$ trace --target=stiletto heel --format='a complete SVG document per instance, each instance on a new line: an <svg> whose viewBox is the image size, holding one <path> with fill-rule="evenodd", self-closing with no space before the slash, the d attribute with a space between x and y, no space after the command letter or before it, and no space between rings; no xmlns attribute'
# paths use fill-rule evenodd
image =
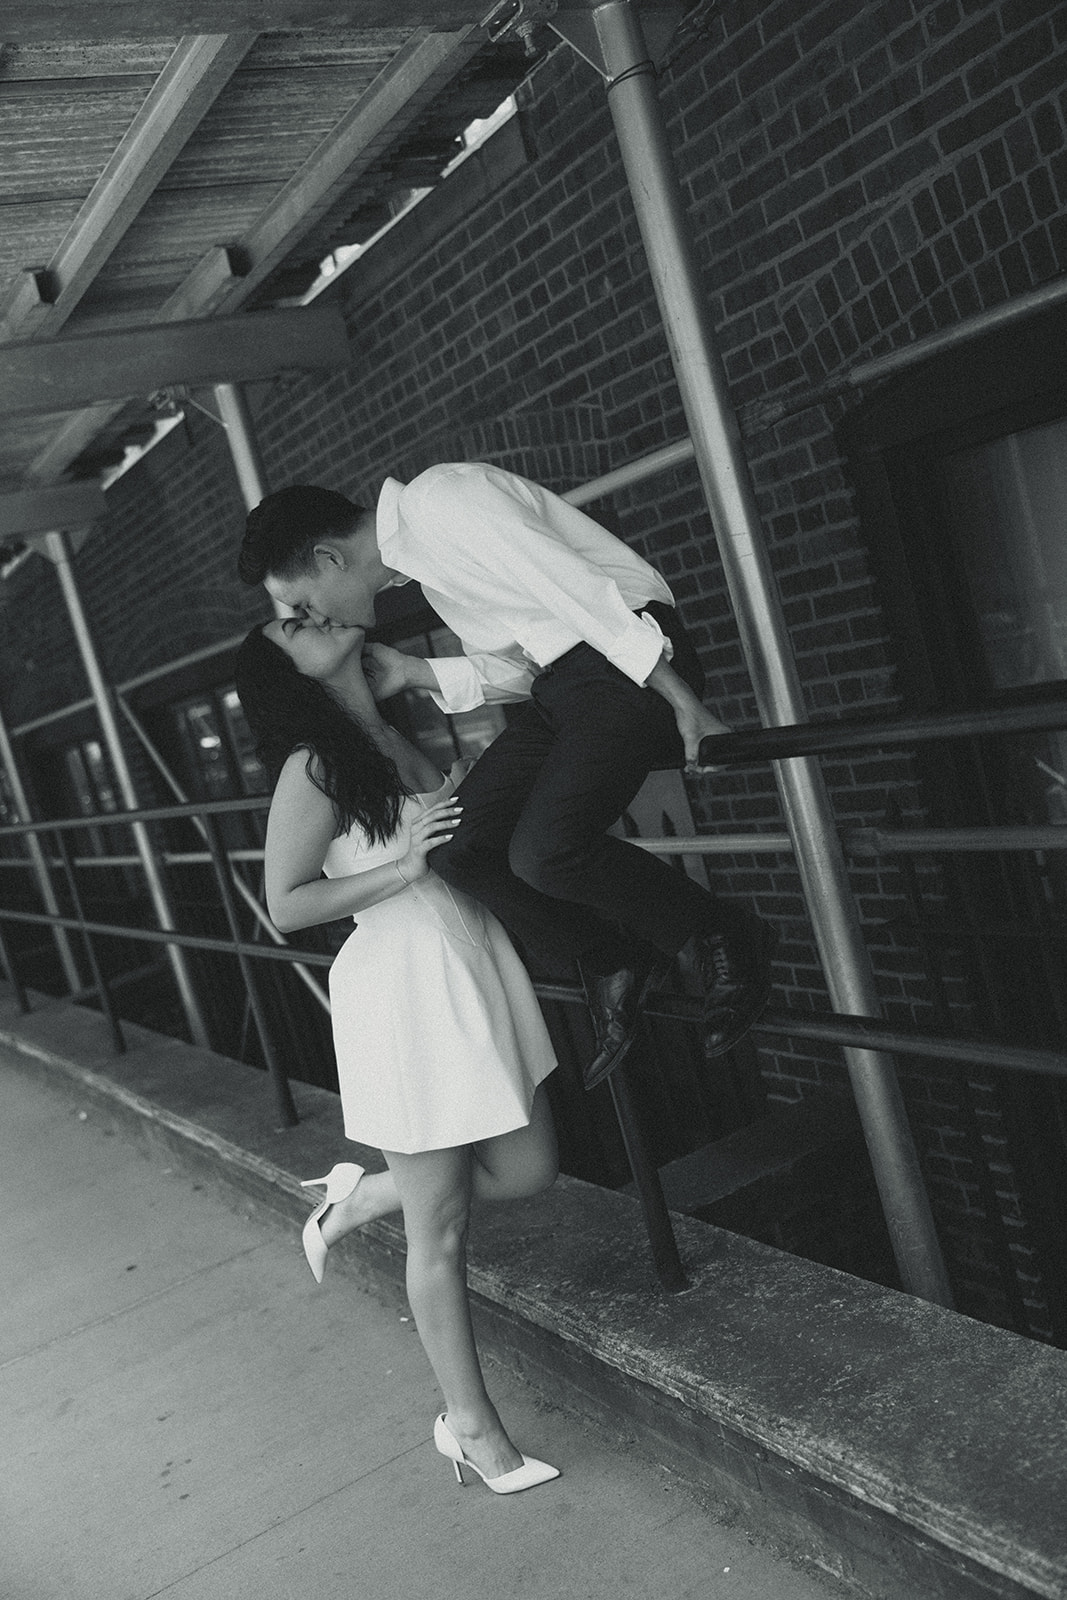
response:
<svg viewBox="0 0 1067 1600"><path fill-rule="evenodd" d="M334 1205L346 1199L354 1190L366 1170L352 1162L337 1163L325 1177L301 1181L301 1187L325 1186L325 1197L307 1219L302 1232L303 1249L310 1268L317 1282L322 1283L328 1252L328 1248L321 1234L320 1224L327 1211Z"/></svg>
<svg viewBox="0 0 1067 1600"><path fill-rule="evenodd" d="M496 1494L512 1494L552 1480L560 1476L560 1470L540 1460L522 1455L522 1466L490 1479L467 1457L447 1426L445 1414L441 1414L434 1423L434 1443L438 1452L452 1461L458 1482L463 1485L462 1467L467 1467L478 1475L489 1489Z"/></svg>

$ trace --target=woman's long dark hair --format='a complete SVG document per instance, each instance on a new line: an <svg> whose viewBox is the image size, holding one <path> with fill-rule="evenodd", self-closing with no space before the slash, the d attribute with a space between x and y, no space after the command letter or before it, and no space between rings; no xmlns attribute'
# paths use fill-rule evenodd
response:
<svg viewBox="0 0 1067 1600"><path fill-rule="evenodd" d="M309 751L306 769L310 779L332 802L340 834L356 826L383 844L395 834L405 791L396 764L377 747L360 724L347 713L320 682L301 675L288 655L264 635L262 623L245 638L236 655L236 688L260 757L273 785L289 755L298 748Z"/></svg>

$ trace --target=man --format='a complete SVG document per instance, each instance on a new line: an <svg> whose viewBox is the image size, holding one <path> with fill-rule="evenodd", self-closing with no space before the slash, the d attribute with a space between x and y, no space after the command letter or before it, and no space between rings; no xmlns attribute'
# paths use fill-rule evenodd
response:
<svg viewBox="0 0 1067 1600"><path fill-rule="evenodd" d="M501 469L471 462L432 466L406 486L387 478L373 513L321 487L294 486L269 495L249 515L238 566L239 576L320 627L373 627L375 595L412 579L464 646L460 657L425 660L369 643L365 663L377 700L411 687L427 692L451 714L491 701L523 701L522 709L480 758L462 785L463 821L452 840L435 850L434 869L442 878L486 903L527 950L551 961L576 960L593 1020L598 1052L584 1075L589 1088L617 1067L631 1046L640 1002L677 956L703 989L704 1051L709 1058L730 1049L758 1017L769 991L774 932L755 915L722 903L668 863L605 832L625 810L651 770L696 762L701 737L727 731L698 698L704 676L660 574L621 541L548 490Z"/></svg>

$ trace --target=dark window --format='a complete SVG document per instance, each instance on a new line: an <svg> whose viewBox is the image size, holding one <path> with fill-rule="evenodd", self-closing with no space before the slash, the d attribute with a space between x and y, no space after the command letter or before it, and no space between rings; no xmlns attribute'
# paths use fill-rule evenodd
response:
<svg viewBox="0 0 1067 1600"><path fill-rule="evenodd" d="M1061 357L1067 316L1061 309L951 351L887 384L842 425L842 439L855 467L861 513L896 652L898 688L908 711L1018 704L1067 695L1067 385ZM913 859L902 864L927 980L927 998L953 1032L962 1024L1007 1040L1061 1048L1067 1029L1067 855L1057 851L941 855L934 875ZM1021 1199L1022 1219L1004 1227L1000 1250L1012 1325L1028 1332L1030 1314L1011 1262L1024 1234L1037 1256L1052 1337L1067 1345L1067 1085L1029 1075L997 1074L992 1087L1010 1146L1007 1157ZM917 746L918 794L931 822L945 827L1067 822L1067 734L1018 734ZM1013 1203L992 1166L984 1200L989 1217ZM988 1159L980 1115L971 1130L977 1161ZM973 1074L960 1073L960 1104L967 1105Z"/></svg>

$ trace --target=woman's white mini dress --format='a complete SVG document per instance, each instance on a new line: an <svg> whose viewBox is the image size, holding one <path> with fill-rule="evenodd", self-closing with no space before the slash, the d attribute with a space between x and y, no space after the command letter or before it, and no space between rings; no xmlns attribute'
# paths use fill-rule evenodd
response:
<svg viewBox="0 0 1067 1600"><path fill-rule="evenodd" d="M464 1145L517 1129L528 1124L535 1088L555 1067L556 1059L531 982L503 927L488 910L431 873L355 916L356 926L329 969L332 1021L345 1131L349 1139L401 1154ZM331 842L324 865L327 877L349 876L398 859L408 848L411 821L416 812L447 798L456 788L450 777L435 793L406 798L397 832L385 845L370 842L360 829Z"/></svg>

